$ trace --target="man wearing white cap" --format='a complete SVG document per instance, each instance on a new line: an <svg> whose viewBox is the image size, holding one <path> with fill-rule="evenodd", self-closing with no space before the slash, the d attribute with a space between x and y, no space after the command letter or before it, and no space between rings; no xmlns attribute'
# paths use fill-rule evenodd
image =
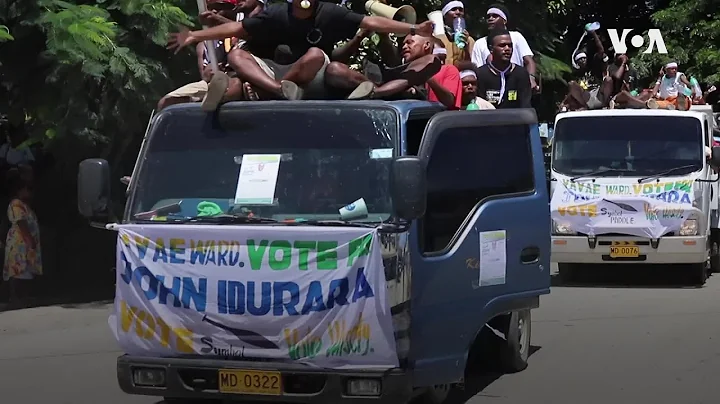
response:
<svg viewBox="0 0 720 404"><path fill-rule="evenodd" d="M464 44L464 48L459 48L454 39L455 35L453 25L456 18L465 18L464 9L464 3L458 0L444 0L441 11L445 24L445 34L439 38L447 52L447 62L454 65L459 69L472 68L471 53L476 42L469 35L466 29L458 35Z"/></svg>
<svg viewBox="0 0 720 404"><path fill-rule="evenodd" d="M683 92L686 88L691 90L691 95L695 95L694 85L693 87L684 74L678 71L678 64L675 62L669 62L660 72L659 77L651 93L657 94L655 102L647 105L652 108L669 109L675 109L685 111L689 109L691 104L687 97Z"/></svg>
<svg viewBox="0 0 720 404"><path fill-rule="evenodd" d="M533 58L534 55L527 41L521 33L517 31L509 31L513 45L512 63L516 65L525 67L530 75L531 88L536 91L539 90L536 77L536 65ZM509 17L509 11L502 5L496 4L490 6L487 12L487 23L489 32L495 29L507 29L506 25ZM491 52L488 46L487 37L483 37L478 40L473 48L471 57L472 63L479 67L488 63L492 57Z"/></svg>
<svg viewBox="0 0 720 404"><path fill-rule="evenodd" d="M481 109L495 109L495 107L489 102L482 98L477 96L477 76L474 70L467 69L460 72L460 76L463 88L463 92L461 108L465 110L469 104L474 103Z"/></svg>

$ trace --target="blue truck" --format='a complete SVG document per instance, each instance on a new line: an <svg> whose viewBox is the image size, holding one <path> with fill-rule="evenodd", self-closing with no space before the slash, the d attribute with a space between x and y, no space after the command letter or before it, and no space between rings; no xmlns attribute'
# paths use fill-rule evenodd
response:
<svg viewBox="0 0 720 404"><path fill-rule="evenodd" d="M152 232L156 225L179 230L189 226L196 232L236 229L240 233L247 225L264 232L281 231L284 227L332 229L362 227L377 232L393 328L394 366L386 369L328 368L303 361L248 355L239 358L221 350L203 350L202 335L186 335L183 353L143 354L128 352L117 359L117 375L121 389L129 394L162 396L169 402L233 399L287 402L337 402L346 400L400 403L415 399L434 404L443 403L453 388L462 388L467 370L490 341L482 336L490 330L503 337L492 339L493 361L506 372L522 371L527 365L531 339L531 310L539 306L540 296L550 292L550 222L542 143L536 133L537 119L533 109L446 111L439 104L422 101L273 101L228 103L214 114L206 114L195 103L172 106L152 117L127 190L127 201L121 223L110 223L111 168L103 159L88 159L79 164L78 210L93 223L108 223L109 230L126 224L139 232ZM267 153L280 156L273 200L268 204L237 203L238 171L244 156ZM368 214L356 219L345 219L341 209L361 196ZM118 284L136 285L123 271L127 258L119 247ZM116 297L117 316L131 314ZM253 377L265 378L265 386L254 382ZM189 316L176 321L194 322ZM215 212L201 212L210 205Z"/></svg>

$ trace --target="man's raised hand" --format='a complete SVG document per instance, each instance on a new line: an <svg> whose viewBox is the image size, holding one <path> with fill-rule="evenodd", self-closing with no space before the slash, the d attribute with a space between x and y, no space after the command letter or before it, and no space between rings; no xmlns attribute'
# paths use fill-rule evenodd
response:
<svg viewBox="0 0 720 404"><path fill-rule="evenodd" d="M176 33L171 33L169 38L168 43L167 49L174 50L175 55L183 48L194 43L195 43L195 39L192 35L191 31L185 27L181 27L180 32Z"/></svg>
<svg viewBox="0 0 720 404"><path fill-rule="evenodd" d="M431 20L430 22L429 20L419 24L416 28L416 34L421 36L428 37L432 37L433 35L433 31L434 25Z"/></svg>

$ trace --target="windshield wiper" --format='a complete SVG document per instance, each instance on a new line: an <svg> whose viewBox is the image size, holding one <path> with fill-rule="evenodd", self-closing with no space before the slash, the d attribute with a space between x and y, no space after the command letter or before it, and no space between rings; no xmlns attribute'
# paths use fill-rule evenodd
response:
<svg viewBox="0 0 720 404"><path fill-rule="evenodd" d="M632 170L615 168L603 168L592 172L580 175L570 178L570 181L574 182L578 179L592 176L609 172L632 172Z"/></svg>
<svg viewBox="0 0 720 404"><path fill-rule="evenodd" d="M661 176L666 175L679 170L691 168L697 168L699 164L689 164L691 165L686 165L682 166L674 167L670 169L645 177L638 179L638 183L641 183L649 179L657 178Z"/></svg>
<svg viewBox="0 0 720 404"><path fill-rule="evenodd" d="M257 224L276 223L280 223L279 221L271 218L230 214L219 214L221 215L203 216L198 216L182 218L168 218L165 222L178 223L203 223L226 224Z"/></svg>
<svg viewBox="0 0 720 404"><path fill-rule="evenodd" d="M372 228L377 227L377 225L368 223L360 222L355 222L340 220L297 220L292 222L284 222L285 224L296 225L323 226L329 226L352 227L367 227Z"/></svg>

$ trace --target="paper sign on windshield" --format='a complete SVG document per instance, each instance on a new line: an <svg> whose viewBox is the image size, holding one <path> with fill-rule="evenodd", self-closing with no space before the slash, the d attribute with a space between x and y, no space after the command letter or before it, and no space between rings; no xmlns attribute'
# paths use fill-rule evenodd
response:
<svg viewBox="0 0 720 404"><path fill-rule="evenodd" d="M274 200L281 156L280 154L245 154L242 159L234 203L238 205L245 204L273 204Z"/></svg>

